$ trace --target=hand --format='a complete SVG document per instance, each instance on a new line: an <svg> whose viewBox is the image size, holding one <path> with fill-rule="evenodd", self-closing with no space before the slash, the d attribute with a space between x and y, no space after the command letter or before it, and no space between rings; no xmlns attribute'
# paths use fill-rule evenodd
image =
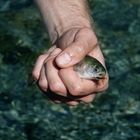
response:
<svg viewBox="0 0 140 140"><path fill-rule="evenodd" d="M38 82L39 86L42 90L46 92L48 87L52 91L56 93L57 97L56 99L53 95L53 100L57 102L62 102L62 95L63 97L63 102L66 102L67 104L74 105L78 104L80 100L81 101L89 103L93 100L97 92L100 92L106 90L108 86L108 74L105 79L100 80L99 82L90 80L82 79L73 71L73 67L72 66L77 63L81 60L88 54L93 57L97 58L105 67L104 58L100 49L99 45L97 44L97 40L95 35L91 29L87 28L77 29L79 28L75 28L70 30L65 33L59 38L58 39L54 47L53 46L53 51L49 51L48 53L42 55L38 58L34 68L33 71L33 76ZM54 48L58 46L60 48ZM60 50L62 49L63 51Z"/></svg>

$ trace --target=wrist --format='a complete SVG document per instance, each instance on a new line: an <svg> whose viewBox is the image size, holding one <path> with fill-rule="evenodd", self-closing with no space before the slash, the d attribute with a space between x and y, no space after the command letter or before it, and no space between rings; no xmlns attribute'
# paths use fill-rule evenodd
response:
<svg viewBox="0 0 140 140"><path fill-rule="evenodd" d="M85 0L78 0L74 1L68 0L67 1L61 0L36 0L36 1L38 5L42 16L46 27L47 27L50 38L52 43L54 43L62 34L71 29L76 28L85 28L83 27L91 28L91 18L90 18L86 2Z"/></svg>

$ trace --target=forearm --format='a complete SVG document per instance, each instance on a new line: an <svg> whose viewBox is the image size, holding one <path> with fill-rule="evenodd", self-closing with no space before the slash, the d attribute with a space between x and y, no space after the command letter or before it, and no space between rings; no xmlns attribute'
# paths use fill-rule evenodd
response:
<svg viewBox="0 0 140 140"><path fill-rule="evenodd" d="M53 44L59 36L60 37L63 33L72 28L79 28L86 27L90 28L91 26L91 21L88 10L87 5L87 0L35 0L39 8L44 21L46 27L47 27L50 38Z"/></svg>

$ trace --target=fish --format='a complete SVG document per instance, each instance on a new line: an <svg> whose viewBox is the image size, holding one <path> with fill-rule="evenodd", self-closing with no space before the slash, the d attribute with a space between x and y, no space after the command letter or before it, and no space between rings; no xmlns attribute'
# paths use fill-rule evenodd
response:
<svg viewBox="0 0 140 140"><path fill-rule="evenodd" d="M106 75L107 71L106 73L106 69L96 58L89 56L85 56L85 58L81 61L75 65L74 66L74 71L78 73L76 74L78 74L80 78L92 80L97 80L104 79Z"/></svg>

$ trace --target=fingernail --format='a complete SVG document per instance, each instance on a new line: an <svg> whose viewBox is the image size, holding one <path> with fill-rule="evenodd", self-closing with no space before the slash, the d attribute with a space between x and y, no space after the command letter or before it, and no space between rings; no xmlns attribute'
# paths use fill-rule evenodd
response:
<svg viewBox="0 0 140 140"><path fill-rule="evenodd" d="M71 60L71 58L69 54L68 53L64 53L62 54L57 58L57 62L61 65L63 65L68 64Z"/></svg>

